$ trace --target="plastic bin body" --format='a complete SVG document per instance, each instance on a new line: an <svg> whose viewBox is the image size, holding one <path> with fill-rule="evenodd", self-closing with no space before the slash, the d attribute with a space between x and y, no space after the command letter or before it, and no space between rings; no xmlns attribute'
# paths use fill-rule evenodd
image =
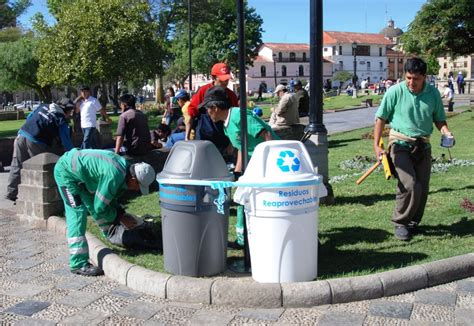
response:
<svg viewBox="0 0 474 326"><path fill-rule="evenodd" d="M260 144L256 148L245 174L239 181L261 183L275 182L287 184L291 186L274 188L258 187L238 187L233 199L245 206L252 270L252 276L256 281L264 283L273 283L311 281L317 277L318 231L318 221L319 197L324 194L321 190L321 185L316 183L309 185L290 185L295 181L301 181L313 179L317 176L314 171L310 157L302 143L295 141L273 141Z"/></svg>
<svg viewBox="0 0 474 326"><path fill-rule="evenodd" d="M209 187L184 185L164 184L160 182L160 202L162 221L164 268L172 274L198 277L215 275L224 272L226 267L229 207L229 199L224 205L224 214L218 214L213 202L218 194L218 190L213 190ZM232 175L228 172L226 164L216 147L210 141L191 141L189 142L178 142L173 148L165 164L163 171L158 175L157 179L184 179L207 180L232 180Z"/></svg>

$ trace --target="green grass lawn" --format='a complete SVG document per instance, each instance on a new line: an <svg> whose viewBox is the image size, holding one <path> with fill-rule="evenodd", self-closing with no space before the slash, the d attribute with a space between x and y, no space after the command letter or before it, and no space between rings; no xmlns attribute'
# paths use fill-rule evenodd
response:
<svg viewBox="0 0 474 326"><path fill-rule="evenodd" d="M331 206L321 206L319 213L319 237L321 244L318 255L318 273L320 279L354 275L364 275L427 262L472 252L474 241L472 234L474 227L474 215L461 208L460 203L464 197L474 201L474 165L450 167L446 173L432 173L430 193L421 228L425 233L414 237L410 242L402 242L395 239L390 219L395 202L395 180L385 180L381 171L375 172L358 187L354 182L361 175L364 169L345 170L340 166L341 162L360 156L372 158L372 140L364 140L360 137L371 130L368 128L331 136L329 140L329 177L342 176L341 181L332 183L335 196L335 204ZM447 121L456 138L456 146L450 151L454 159L474 161L472 142L474 138L474 113L470 111L454 116ZM127 211L139 215L150 214L155 216L158 224L160 211L158 203L158 194L154 192L146 196L126 198ZM156 271L163 271L163 256L159 253L144 253L113 247L124 259ZM435 130L432 138L433 150L433 157L438 158L443 154L448 157L447 150L438 147L440 134ZM229 239L235 239L234 223L236 211L232 209L229 226ZM242 255L239 251L229 251L228 256ZM98 235L98 229L90 224L91 231Z"/></svg>

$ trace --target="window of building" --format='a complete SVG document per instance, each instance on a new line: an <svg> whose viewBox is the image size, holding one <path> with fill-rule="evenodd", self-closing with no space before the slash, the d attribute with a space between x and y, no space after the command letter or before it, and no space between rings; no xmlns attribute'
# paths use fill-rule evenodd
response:
<svg viewBox="0 0 474 326"><path fill-rule="evenodd" d="M286 77L287 75L287 68L284 64L282 67L282 77Z"/></svg>
<svg viewBox="0 0 474 326"><path fill-rule="evenodd" d="M383 71L383 62L379 62L379 65L380 71Z"/></svg>
<svg viewBox="0 0 474 326"><path fill-rule="evenodd" d="M447 66L447 64L448 63L444 62L443 66L446 70Z"/></svg>
<svg viewBox="0 0 474 326"><path fill-rule="evenodd" d="M381 46L380 48L379 46L379 56L382 56L382 51L383 51Z"/></svg>
<svg viewBox="0 0 474 326"><path fill-rule="evenodd" d="M356 55L359 56L370 56L370 46L364 45L357 45L356 50Z"/></svg>
<svg viewBox="0 0 474 326"><path fill-rule="evenodd" d="M325 46L323 49L324 52L327 52L328 50L327 46L326 48Z"/></svg>
<svg viewBox="0 0 474 326"><path fill-rule="evenodd" d="M332 46L332 55L336 55L336 46Z"/></svg>
<svg viewBox="0 0 474 326"><path fill-rule="evenodd" d="M278 55L278 61L281 62L282 62L283 57L282 56L282 52L279 52Z"/></svg>
<svg viewBox="0 0 474 326"><path fill-rule="evenodd" d="M367 70L370 71L371 69L371 62L367 62Z"/></svg>
<svg viewBox="0 0 474 326"><path fill-rule="evenodd" d="M468 66L468 62L466 61L464 61L464 67L467 68Z"/></svg>
<svg viewBox="0 0 474 326"><path fill-rule="evenodd" d="M389 61L389 63L393 63L396 61L392 58L390 58Z"/></svg>
<svg viewBox="0 0 474 326"><path fill-rule="evenodd" d="M398 63L403 63L403 58L399 58L398 61Z"/></svg>
<svg viewBox="0 0 474 326"><path fill-rule="evenodd" d="M300 77L304 76L304 69L303 65L299 65L298 70L298 74Z"/></svg>
<svg viewBox="0 0 474 326"><path fill-rule="evenodd" d="M306 62L307 60L306 56L306 52L303 52L303 62Z"/></svg>
<svg viewBox="0 0 474 326"><path fill-rule="evenodd" d="M339 53L337 54L342 55L343 54L342 50L342 46L339 46Z"/></svg>
<svg viewBox="0 0 474 326"><path fill-rule="evenodd" d="M290 61L296 61L296 56L294 52L290 52Z"/></svg>
<svg viewBox="0 0 474 326"><path fill-rule="evenodd" d="M261 77L266 77L266 66L261 66Z"/></svg>

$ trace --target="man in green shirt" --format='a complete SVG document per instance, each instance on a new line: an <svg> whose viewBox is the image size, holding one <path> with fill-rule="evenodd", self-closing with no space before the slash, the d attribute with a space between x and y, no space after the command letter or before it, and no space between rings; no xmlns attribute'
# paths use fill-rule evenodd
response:
<svg viewBox="0 0 474 326"><path fill-rule="evenodd" d="M224 121L224 131L232 144L238 151L236 164L234 172L239 175L242 171L241 138L240 109L236 107L231 107L230 101L225 89L219 86L215 86L207 91L203 101L199 106L200 111L206 109L208 114L213 122ZM270 126L257 116L251 110L246 111L247 116L248 148L249 160L256 146L261 142L274 139L279 139ZM243 207L239 206L237 210L237 220L236 224L237 238L236 242L240 246L244 245L243 234Z"/></svg>
<svg viewBox="0 0 474 326"><path fill-rule="evenodd" d="M404 241L410 240L422 218L428 196L431 167L431 155L430 136L433 131L433 123L444 137L453 137L447 125L445 114L440 94L436 88L430 85L425 81L427 67L425 62L418 58L412 58L407 61L404 67L405 75L405 81L393 86L387 91L377 112L374 133L374 151L377 159L380 160L384 151L379 144L385 124L390 122L389 152L393 161L398 179L396 198L396 206L391 220L395 226L395 238Z"/></svg>

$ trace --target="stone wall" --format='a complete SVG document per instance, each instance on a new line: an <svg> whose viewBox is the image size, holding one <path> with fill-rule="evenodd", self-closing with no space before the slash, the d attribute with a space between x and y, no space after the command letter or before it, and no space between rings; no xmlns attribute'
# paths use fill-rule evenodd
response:
<svg viewBox="0 0 474 326"><path fill-rule="evenodd" d="M296 140L300 141L303 136L304 132L304 130L306 126L302 124L294 124L296 125L288 126L280 126L272 128L275 133L283 140Z"/></svg>
<svg viewBox="0 0 474 326"><path fill-rule="evenodd" d="M0 121L15 120L20 120L25 118L25 114L23 110L16 110L12 111L0 111Z"/></svg>
<svg viewBox="0 0 474 326"><path fill-rule="evenodd" d="M31 158L23 163L23 167L21 171L21 184L19 185L18 192L17 206L22 218L27 220L31 223L41 225L42 221L53 215L57 215L62 213L64 208L63 203L58 191L54 178L53 169L60 156L50 153L42 153Z"/></svg>

